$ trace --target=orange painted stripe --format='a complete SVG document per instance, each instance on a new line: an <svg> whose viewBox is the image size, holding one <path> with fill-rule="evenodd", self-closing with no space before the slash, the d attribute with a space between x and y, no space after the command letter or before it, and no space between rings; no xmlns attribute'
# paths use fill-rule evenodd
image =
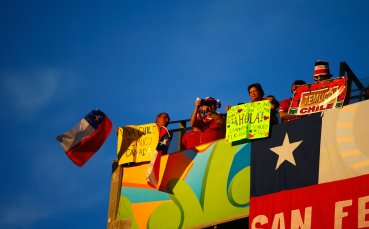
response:
<svg viewBox="0 0 369 229"><path fill-rule="evenodd" d="M139 228L143 228L142 229L146 228L149 218L155 209L162 204L166 203L167 202L172 202L171 200L168 200L164 201L148 202L142 203L138 203L132 204L132 208L134 213L135 218L139 226Z"/></svg>
<svg viewBox="0 0 369 229"><path fill-rule="evenodd" d="M364 160L366 161L357 162L359 163L352 164L352 167L356 169L365 167L369 166L369 160Z"/></svg>
<svg viewBox="0 0 369 229"><path fill-rule="evenodd" d="M351 122L338 122L336 125L336 126L341 127L352 127L353 125L353 123Z"/></svg>
<svg viewBox="0 0 369 229"><path fill-rule="evenodd" d="M357 149L353 149L355 150L352 150L341 153L342 157L349 157L361 154L361 151Z"/></svg>
<svg viewBox="0 0 369 229"><path fill-rule="evenodd" d="M345 106L341 108L343 110L341 111L350 112L356 112L357 108L358 107L352 106Z"/></svg>
<svg viewBox="0 0 369 229"><path fill-rule="evenodd" d="M344 142L353 142L354 141L353 137L343 137L341 138L337 138L337 142L341 142L339 143Z"/></svg>

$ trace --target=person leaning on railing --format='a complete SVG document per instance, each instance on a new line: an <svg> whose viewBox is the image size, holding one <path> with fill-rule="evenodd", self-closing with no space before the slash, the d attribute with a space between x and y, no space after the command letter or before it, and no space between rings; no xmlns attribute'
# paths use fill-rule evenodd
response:
<svg viewBox="0 0 369 229"><path fill-rule="evenodd" d="M162 151L163 154L166 154L168 151L170 142L172 138L173 134L167 129L167 125L168 127L170 121L170 117L168 113L162 112L163 113L159 113L156 118L156 124L158 128L159 134L159 139L158 146L162 146L164 147L160 147Z"/></svg>
<svg viewBox="0 0 369 229"><path fill-rule="evenodd" d="M321 60L317 60L314 65L314 69L313 80L314 78L315 82L318 82L326 80L331 79L332 75L330 72L329 63L328 61ZM350 77L347 77L346 94L344 101L344 105L348 105L350 101L352 81Z"/></svg>
<svg viewBox="0 0 369 229"><path fill-rule="evenodd" d="M182 141L184 148L191 148L197 145L202 144L208 143L225 137L225 124L226 126L225 116L216 112L216 111L220 106L220 102L211 97L207 97L201 100L197 99L195 103L195 108L191 116L190 123L193 130L185 134Z"/></svg>
<svg viewBox="0 0 369 229"><path fill-rule="evenodd" d="M282 100L279 107L278 112L282 122L287 122L299 119L300 118L304 117L306 116L293 115L288 113L290 106L292 102L292 97L290 97ZM291 87L291 91L293 95L294 94L298 86L300 86L306 84L306 82L302 80L296 80L292 83Z"/></svg>
<svg viewBox="0 0 369 229"><path fill-rule="evenodd" d="M265 100L269 100L271 105L271 115L270 119L271 125L278 124L279 122L276 110L278 109L279 103L276 98L272 95L270 95L264 98L264 92L261 85L258 83L253 83L248 86L248 93L252 102L257 102ZM230 105L227 105L225 109L228 111L231 107ZM238 105L239 105L243 103L238 103Z"/></svg>

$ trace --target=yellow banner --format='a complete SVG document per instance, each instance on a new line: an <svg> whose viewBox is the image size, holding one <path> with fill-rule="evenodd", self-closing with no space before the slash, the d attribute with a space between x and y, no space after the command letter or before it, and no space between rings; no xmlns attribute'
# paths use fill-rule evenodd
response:
<svg viewBox="0 0 369 229"><path fill-rule="evenodd" d="M119 127L118 131L117 154L119 159L119 165L134 162L136 163L150 161L156 149L158 142L159 135L158 128L155 122L149 124L134 126L129 126Z"/></svg>
<svg viewBox="0 0 369 229"><path fill-rule="evenodd" d="M268 137L269 133L270 119L270 102L267 100L257 102L252 102L231 107L231 108L227 113L226 136L226 141L231 142L240 140L245 139L250 139L263 138Z"/></svg>

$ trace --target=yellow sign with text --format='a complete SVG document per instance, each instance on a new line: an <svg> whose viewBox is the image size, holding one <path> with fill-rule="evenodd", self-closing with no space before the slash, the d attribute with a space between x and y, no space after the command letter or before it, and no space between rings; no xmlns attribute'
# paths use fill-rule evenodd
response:
<svg viewBox="0 0 369 229"><path fill-rule="evenodd" d="M271 113L270 102L266 100L258 102L252 102L232 107L227 113L226 136L226 142L232 142L244 139L252 139L263 138L268 137L269 133L270 119L270 111Z"/></svg>
<svg viewBox="0 0 369 229"><path fill-rule="evenodd" d="M119 160L118 165L134 162L134 163L150 161L155 152L158 143L159 137L159 132L156 123L152 123L148 124L135 126L126 126L118 128L117 154Z"/></svg>

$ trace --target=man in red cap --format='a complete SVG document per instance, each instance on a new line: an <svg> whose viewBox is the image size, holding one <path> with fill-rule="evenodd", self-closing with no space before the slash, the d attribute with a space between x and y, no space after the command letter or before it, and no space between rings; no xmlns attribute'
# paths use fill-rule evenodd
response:
<svg viewBox="0 0 369 229"><path fill-rule="evenodd" d="M314 69L314 73L313 77L316 82L320 82L321 81L330 79L332 76L331 72L330 74L329 64L327 61L319 60L318 59L315 63ZM344 105L348 105L349 103L351 92L351 79L349 78L347 79L346 92L346 97L345 95Z"/></svg>
<svg viewBox="0 0 369 229"><path fill-rule="evenodd" d="M318 82L321 81L326 80L331 78L332 74L330 74L329 64L327 61L319 60L315 62L314 70L314 74L313 76L314 80Z"/></svg>

